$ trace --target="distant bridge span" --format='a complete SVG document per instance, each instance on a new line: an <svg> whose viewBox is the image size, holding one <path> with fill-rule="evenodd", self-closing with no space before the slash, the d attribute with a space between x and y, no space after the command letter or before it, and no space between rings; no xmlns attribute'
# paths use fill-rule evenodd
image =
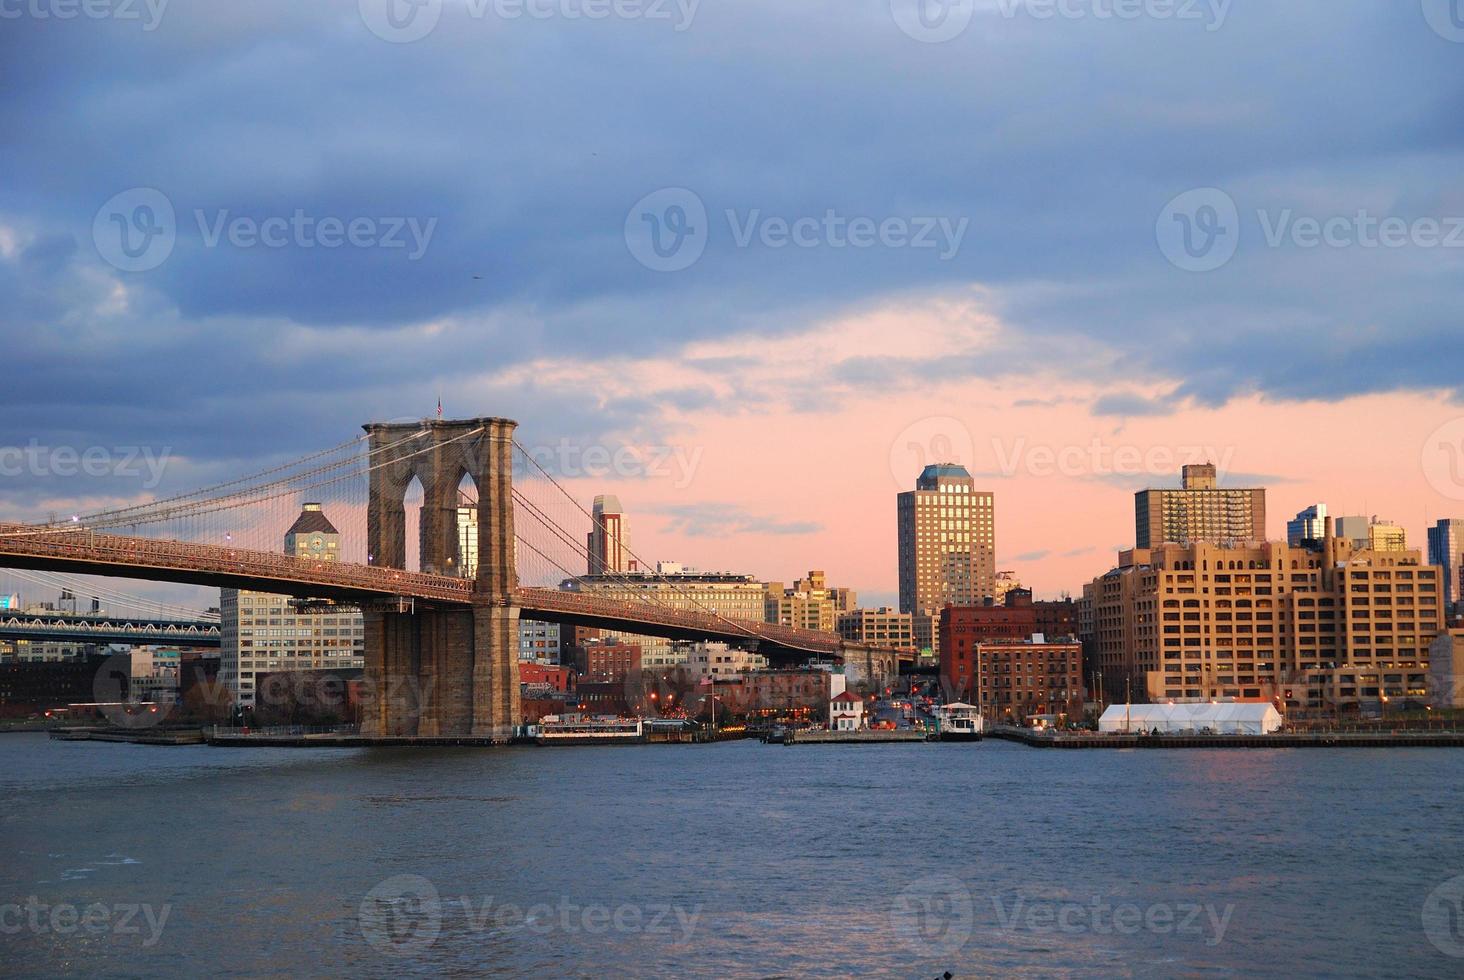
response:
<svg viewBox="0 0 1464 980"><path fill-rule="evenodd" d="M167 645L208 648L218 648L221 644L220 623L208 620L165 620L142 617L80 615L74 616L51 613L11 613L0 615L0 639L29 641L102 644Z"/></svg>

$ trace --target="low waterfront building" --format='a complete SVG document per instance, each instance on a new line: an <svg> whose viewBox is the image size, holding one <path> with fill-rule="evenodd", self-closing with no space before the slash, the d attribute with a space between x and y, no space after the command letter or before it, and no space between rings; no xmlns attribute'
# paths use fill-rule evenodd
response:
<svg viewBox="0 0 1464 980"><path fill-rule="evenodd" d="M829 729L836 731L856 731L865 727L865 706L862 698L847 690L831 698L829 705Z"/></svg>
<svg viewBox="0 0 1464 980"><path fill-rule="evenodd" d="M94 655L55 661L11 661L0 664L0 717L11 718L40 714L48 709L65 708L68 704L120 699L126 700L130 688L129 659ZM97 678L104 665L111 677L105 681L105 691L99 691Z"/></svg>
<svg viewBox="0 0 1464 980"><path fill-rule="evenodd" d="M1263 702L1200 702L1178 703L1165 702L1153 704L1115 704L1106 709L1099 721L1099 732L1118 734L1141 733L1184 734L1261 735L1279 731L1283 725L1283 717L1272 704Z"/></svg>
<svg viewBox="0 0 1464 980"><path fill-rule="evenodd" d="M1441 633L1435 640L1430 649L1428 677L1428 698L1431 708L1442 710L1464 709L1464 629L1453 628Z"/></svg>

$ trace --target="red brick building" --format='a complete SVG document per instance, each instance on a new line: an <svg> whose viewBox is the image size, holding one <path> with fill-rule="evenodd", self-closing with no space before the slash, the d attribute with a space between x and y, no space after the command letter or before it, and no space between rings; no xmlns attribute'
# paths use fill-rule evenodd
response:
<svg viewBox="0 0 1464 980"><path fill-rule="evenodd" d="M570 693L574 691L575 673L569 666L547 665L532 661L519 661L519 675L522 697L540 697L549 693Z"/></svg>
<svg viewBox="0 0 1464 980"><path fill-rule="evenodd" d="M639 645L624 643L614 639L588 640L585 644L569 648L569 657L577 670L586 681L623 683L628 676L640 674L642 663L642 652Z"/></svg>
<svg viewBox="0 0 1464 980"><path fill-rule="evenodd" d="M942 688L948 700L965 700L975 704L975 648L977 644L996 642L1025 642L1040 633L1046 641L1055 642L1076 638L1077 634L1077 604L1071 600L1033 602L1029 590L1019 589L1007 593L1005 605L965 606L947 606L942 610L940 624L940 673Z"/></svg>
<svg viewBox="0 0 1464 980"><path fill-rule="evenodd" d="M973 652L973 666L976 679L975 702L989 724L1020 723L1037 715L1066 715L1073 721L1082 719L1084 700L1081 645L1075 641L1041 642L995 641L978 644Z"/></svg>

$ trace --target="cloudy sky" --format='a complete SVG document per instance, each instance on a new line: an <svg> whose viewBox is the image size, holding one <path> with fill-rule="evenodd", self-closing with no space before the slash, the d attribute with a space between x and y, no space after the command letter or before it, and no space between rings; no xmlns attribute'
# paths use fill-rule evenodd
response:
<svg viewBox="0 0 1464 980"><path fill-rule="evenodd" d="M364 420L433 414L510 416L583 495L618 493L642 554L787 579L816 566L877 602L895 595L894 496L932 458L964 461L997 496L999 563L1045 594L1077 590L1132 541L1132 490L1174 482L1180 463L1212 458L1234 483L1269 486L1272 534L1307 503L1395 518L1421 543L1425 521L1464 513L1464 17L1445 0L923 0L322 0L316 1L0 0L0 323L7 362L3 446L168 452L161 483L133 473L73 477L4 457L3 508L20 518L205 484L350 439Z"/></svg>

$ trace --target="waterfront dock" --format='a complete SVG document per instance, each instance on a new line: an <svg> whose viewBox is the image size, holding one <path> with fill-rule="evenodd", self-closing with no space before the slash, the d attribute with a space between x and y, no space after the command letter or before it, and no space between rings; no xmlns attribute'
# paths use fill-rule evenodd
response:
<svg viewBox="0 0 1464 980"><path fill-rule="evenodd" d="M801 744L873 744L896 743L915 743L929 741L932 735L924 730L914 729L896 729L894 730L869 730L847 731L811 730L789 731L782 742L786 745Z"/></svg>
<svg viewBox="0 0 1464 980"><path fill-rule="evenodd" d="M1086 732L1041 732L1025 729L999 726L988 731L985 737L1016 742L1032 747L1055 749L1108 749L1321 748L1456 747L1464 747L1464 732L1440 731L1347 732L1343 733L1278 733L1262 735L1213 735L1191 734L1163 735L1135 734L1102 734Z"/></svg>
<svg viewBox="0 0 1464 980"><path fill-rule="evenodd" d="M202 729L158 730L132 730L112 728L60 728L50 730L50 739L65 741L93 741L172 746L187 745L200 745L206 743Z"/></svg>

